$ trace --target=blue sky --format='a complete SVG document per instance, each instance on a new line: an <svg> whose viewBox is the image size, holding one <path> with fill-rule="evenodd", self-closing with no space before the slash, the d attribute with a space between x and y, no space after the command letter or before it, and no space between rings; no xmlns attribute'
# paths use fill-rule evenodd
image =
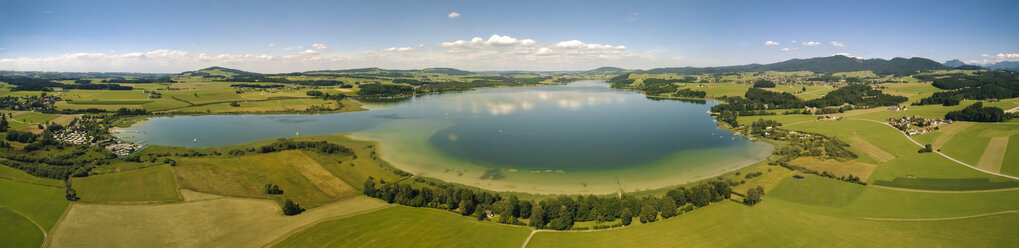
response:
<svg viewBox="0 0 1019 248"><path fill-rule="evenodd" d="M451 67L474 70L581 70L604 66L635 68L726 65L775 62L793 58L828 56L841 53L865 58L924 57L940 61L955 59L979 63L1019 59L1019 18L1015 17L1019 1L586 1L90 1L0 1L0 69L30 70L175 72L216 65L266 72L277 72L364 67L400 68ZM480 36L481 42L470 42Z"/></svg>

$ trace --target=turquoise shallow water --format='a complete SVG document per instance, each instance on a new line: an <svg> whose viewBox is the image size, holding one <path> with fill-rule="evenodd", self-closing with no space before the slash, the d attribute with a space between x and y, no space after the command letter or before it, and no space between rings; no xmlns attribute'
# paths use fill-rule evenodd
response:
<svg viewBox="0 0 1019 248"><path fill-rule="evenodd" d="M649 172L715 171L711 161L739 161L759 157L766 144L756 143L718 128L707 112L716 103L649 99L638 93L611 89L601 81L583 81L560 86L479 89L471 92L421 96L398 102L368 106L372 111L330 114L300 115L226 115L159 117L143 122L117 135L127 140L158 145L201 147L229 145L282 137L342 133L353 133L355 137L379 140L396 166L419 173L432 174L460 170L459 175L470 166L481 167L473 171L479 173L486 168L499 168L523 171L551 171L568 172L593 171L623 171L634 167ZM433 157L442 157L450 164L426 166Z"/></svg>

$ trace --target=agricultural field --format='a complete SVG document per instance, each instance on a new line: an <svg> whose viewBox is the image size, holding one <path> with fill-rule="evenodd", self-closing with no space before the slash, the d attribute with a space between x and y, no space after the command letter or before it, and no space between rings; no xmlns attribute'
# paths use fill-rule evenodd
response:
<svg viewBox="0 0 1019 248"><path fill-rule="evenodd" d="M0 240L4 240L4 246L9 244L15 247L38 247L44 242L44 238L54 227L61 218L69 204L64 198L64 188L37 184L0 178L0 201L0 219L4 225L0 229ZM10 174L4 171L5 175Z"/></svg>
<svg viewBox="0 0 1019 248"><path fill-rule="evenodd" d="M469 247L474 246L497 247L519 247L530 233L531 229L526 227L495 224L490 222L480 222L471 218L440 210L398 206L366 214L322 223L296 233L279 242L273 247L378 247L382 246L403 247Z"/></svg>
<svg viewBox="0 0 1019 248"><path fill-rule="evenodd" d="M388 207L386 203L362 196L351 198L310 210L296 216L284 216L275 202L266 200L217 196L184 191L185 203L132 205L110 204L74 204L69 210L62 223L53 231L50 247L89 247L93 246L120 247L261 247L297 229L333 219L375 211Z"/></svg>
<svg viewBox="0 0 1019 248"><path fill-rule="evenodd" d="M145 202L150 203L179 201L177 190L177 184L172 170L169 165L156 166L106 174L94 175L87 177L73 179L72 184L83 202Z"/></svg>
<svg viewBox="0 0 1019 248"><path fill-rule="evenodd" d="M329 171L299 150L292 150L265 154L246 155L229 158L184 158L173 168L182 188L196 191L223 195L259 198L277 199L282 202L283 198L289 198L308 208L319 206L344 198L353 196L359 193L355 188L332 175ZM279 197L266 194L264 186L271 183L277 185L285 192Z"/></svg>
<svg viewBox="0 0 1019 248"><path fill-rule="evenodd" d="M789 179L767 194L763 202L753 207L749 207L727 201L656 223L613 230L582 232L537 232L526 247L611 247L654 246L658 244L705 244L713 246L787 247L792 246L867 246L876 242L884 244L907 246L938 246L955 244L970 247L1001 247L1010 241L999 235L1015 235L1001 229L1019 223L1019 215L1013 202L968 211L954 212L960 208L973 208L964 204L939 207L926 213L910 213L920 204L949 199L958 194L928 194L941 196L948 195L942 199L928 199L924 197L916 202L906 202L910 207L896 209L894 205L903 203L893 198L916 193L909 192L898 195L881 190L822 178L809 176L805 179ZM878 204L875 212L851 210L866 204ZM872 198L868 193L873 190L877 191Z"/></svg>

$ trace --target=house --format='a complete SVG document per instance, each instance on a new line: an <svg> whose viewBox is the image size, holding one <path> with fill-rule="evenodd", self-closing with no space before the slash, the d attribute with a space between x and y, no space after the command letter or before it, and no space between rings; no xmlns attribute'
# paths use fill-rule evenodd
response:
<svg viewBox="0 0 1019 248"><path fill-rule="evenodd" d="M985 100L988 102L996 102L1000 101L996 98L990 98Z"/></svg>
<svg viewBox="0 0 1019 248"><path fill-rule="evenodd" d="M888 110L891 111L899 111L900 109L900 107L896 106L891 106L893 107L889 107Z"/></svg>

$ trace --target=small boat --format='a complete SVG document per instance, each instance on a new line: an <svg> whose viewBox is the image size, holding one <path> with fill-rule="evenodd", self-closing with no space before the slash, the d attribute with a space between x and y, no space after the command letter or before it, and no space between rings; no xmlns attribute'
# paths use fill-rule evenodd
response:
<svg viewBox="0 0 1019 248"><path fill-rule="evenodd" d="M194 138L193 141L195 144L197 142L197 138Z"/></svg>
<svg viewBox="0 0 1019 248"><path fill-rule="evenodd" d="M299 132L298 130L295 134L295 136L299 136Z"/></svg>

